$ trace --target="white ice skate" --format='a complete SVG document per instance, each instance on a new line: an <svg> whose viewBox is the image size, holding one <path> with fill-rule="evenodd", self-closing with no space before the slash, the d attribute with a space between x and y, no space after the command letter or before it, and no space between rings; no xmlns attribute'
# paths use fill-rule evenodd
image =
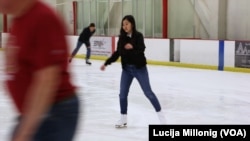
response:
<svg viewBox="0 0 250 141"><path fill-rule="evenodd" d="M158 111L160 112L157 112L158 117L161 125L165 125L166 123L166 119L164 113L162 111Z"/></svg>
<svg viewBox="0 0 250 141"><path fill-rule="evenodd" d="M88 58L86 61L86 64L91 65L92 64L89 60Z"/></svg>
<svg viewBox="0 0 250 141"><path fill-rule="evenodd" d="M127 126L127 115L126 114L122 114L120 120L119 119L115 126L117 128L123 128Z"/></svg>

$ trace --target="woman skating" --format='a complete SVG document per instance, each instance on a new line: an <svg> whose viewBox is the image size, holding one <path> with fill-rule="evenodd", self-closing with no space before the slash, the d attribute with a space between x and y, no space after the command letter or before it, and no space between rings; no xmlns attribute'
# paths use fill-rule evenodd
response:
<svg viewBox="0 0 250 141"><path fill-rule="evenodd" d="M119 40L117 46L117 50L113 53L111 57L107 59L105 63L101 66L101 70L105 70L106 66L114 62L121 56L122 68L122 72L120 84L120 95L119 93L120 105L121 119L116 123L115 127L123 127L127 125L127 117L128 95L130 86L134 77L137 79L145 95L149 100L153 106L159 117L161 125L166 123L164 115L161 110L161 106L156 96L152 90L150 85L147 68L146 64L147 64L144 52L145 49L144 38L142 34L136 30L136 26L134 18L132 15L126 15L122 20L120 33Z"/></svg>

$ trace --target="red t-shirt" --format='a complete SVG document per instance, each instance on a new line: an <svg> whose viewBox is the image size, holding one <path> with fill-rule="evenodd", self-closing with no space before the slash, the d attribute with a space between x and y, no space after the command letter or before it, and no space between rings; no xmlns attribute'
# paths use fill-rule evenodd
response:
<svg viewBox="0 0 250 141"><path fill-rule="evenodd" d="M9 77L7 81L7 86L9 90L11 96L19 112L22 113L23 111L23 106L26 95L32 80L32 75L37 71L50 66L55 65L59 65L61 69L60 78L60 82L54 102L56 102L69 97L74 94L75 88L70 82L70 75L68 71L68 63L67 59L69 54L68 46L65 38L66 32L64 26L61 21L52 9L51 9L46 5L41 2L37 1L26 13L20 17L14 19L7 48L9 47L17 51L13 54L12 54L11 58L8 58L7 65L14 66L17 68L16 71L10 72L8 73Z"/></svg>

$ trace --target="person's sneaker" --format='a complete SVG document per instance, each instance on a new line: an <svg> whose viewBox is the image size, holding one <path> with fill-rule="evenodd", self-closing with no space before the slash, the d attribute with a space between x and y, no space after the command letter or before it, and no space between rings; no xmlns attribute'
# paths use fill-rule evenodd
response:
<svg viewBox="0 0 250 141"><path fill-rule="evenodd" d="M125 114L121 114L121 116L120 121L119 119L115 125L116 128L122 128L127 126L127 115Z"/></svg>

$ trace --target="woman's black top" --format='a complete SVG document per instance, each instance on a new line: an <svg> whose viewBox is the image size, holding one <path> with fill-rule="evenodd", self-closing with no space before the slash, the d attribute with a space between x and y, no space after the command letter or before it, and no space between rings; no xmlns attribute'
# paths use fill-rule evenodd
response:
<svg viewBox="0 0 250 141"><path fill-rule="evenodd" d="M143 35L139 32L137 32L132 34L132 37L128 36L119 36L119 39L117 44L117 48L115 52L113 53L111 57L106 60L105 65L105 66L109 65L114 62L121 56L121 61L123 69L126 65L134 65L138 68L142 68L143 67L147 64L145 55L144 54L145 48L144 39ZM127 43L130 43L133 47L133 49L128 50L124 48Z"/></svg>

